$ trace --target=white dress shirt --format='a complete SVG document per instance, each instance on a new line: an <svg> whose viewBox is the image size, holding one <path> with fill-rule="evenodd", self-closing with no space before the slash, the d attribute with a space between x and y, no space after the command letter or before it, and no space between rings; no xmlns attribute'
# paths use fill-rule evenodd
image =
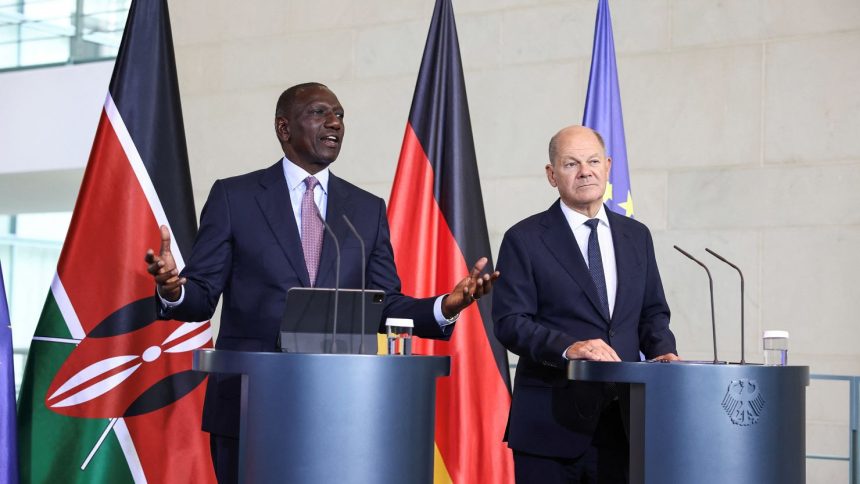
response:
<svg viewBox="0 0 860 484"><path fill-rule="evenodd" d="M289 192L292 209L297 225L300 237L302 224L301 211L301 202L306 190L305 179L312 175L307 172L284 157L282 162L284 174ZM330 171L326 168L313 175L319 183L314 187L314 201L318 208L323 219L326 218L328 187Z"/></svg>
<svg viewBox="0 0 860 484"><path fill-rule="evenodd" d="M617 289L617 274L616 261L612 236L607 215L605 211L605 206L602 205L594 218L598 218L597 233L606 285L610 319L614 311ZM560 201L562 211L570 227L586 265L589 263L588 252L588 240L592 229L584 223L590 218L573 210Z"/></svg>

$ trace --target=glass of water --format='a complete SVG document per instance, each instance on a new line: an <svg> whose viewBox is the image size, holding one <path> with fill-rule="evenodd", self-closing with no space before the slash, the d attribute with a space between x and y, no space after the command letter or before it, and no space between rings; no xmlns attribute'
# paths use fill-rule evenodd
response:
<svg viewBox="0 0 860 484"><path fill-rule="evenodd" d="M763 333L764 364L770 366L786 366L787 362L789 334L788 331L770 330Z"/></svg>
<svg viewBox="0 0 860 484"><path fill-rule="evenodd" d="M387 318L386 321L388 348L388 355L403 355L408 356L412 354L412 338L414 323L412 319L394 318Z"/></svg>

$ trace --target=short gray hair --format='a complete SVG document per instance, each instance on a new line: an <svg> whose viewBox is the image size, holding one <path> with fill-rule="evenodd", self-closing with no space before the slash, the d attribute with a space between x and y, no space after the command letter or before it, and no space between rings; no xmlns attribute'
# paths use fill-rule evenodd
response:
<svg viewBox="0 0 860 484"><path fill-rule="evenodd" d="M563 132L570 128L576 126L569 126L558 131L551 139L549 143L548 150L550 164L554 164L554 160L557 154L558 144L558 140ZM605 154L606 150L605 143L601 135L595 130L589 127L581 126L582 127L589 130L594 134L598 141Z"/></svg>

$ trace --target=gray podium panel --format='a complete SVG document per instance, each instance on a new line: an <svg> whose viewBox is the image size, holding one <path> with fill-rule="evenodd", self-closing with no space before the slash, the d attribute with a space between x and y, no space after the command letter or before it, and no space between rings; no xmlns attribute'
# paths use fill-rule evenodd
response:
<svg viewBox="0 0 860 484"><path fill-rule="evenodd" d="M245 483L378 483L382 484L433 483L435 399L435 381L437 377L449 375L450 357L274 353L213 350L197 350L194 355L194 369L208 372L242 374L239 479Z"/></svg>
<svg viewBox="0 0 860 484"><path fill-rule="evenodd" d="M782 367L773 366L676 362L672 363L649 363L572 361L568 367L568 377L573 380L630 383L630 483L635 484L732 484L805 483L805 390L809 383L809 367L792 366Z"/></svg>

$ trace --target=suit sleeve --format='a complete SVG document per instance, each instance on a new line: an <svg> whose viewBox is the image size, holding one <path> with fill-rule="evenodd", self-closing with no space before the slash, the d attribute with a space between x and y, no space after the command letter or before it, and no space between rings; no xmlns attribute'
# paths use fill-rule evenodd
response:
<svg viewBox="0 0 860 484"><path fill-rule="evenodd" d="M648 359L669 353L677 353L675 338L669 327L670 311L665 297L661 279L657 265L651 234L646 228L646 247L647 265L646 286L639 324L639 338L641 350Z"/></svg>
<svg viewBox="0 0 860 484"><path fill-rule="evenodd" d="M214 313L219 299L229 276L232 257L231 224L228 197L223 183L219 180L214 184L202 211L200 227L190 258L181 275L187 279L185 286L185 296L181 305L170 308L162 308L159 312L162 319L174 319L182 321L204 321L210 319Z"/></svg>
<svg viewBox="0 0 860 484"><path fill-rule="evenodd" d="M549 328L539 323L536 319L539 307L538 290L535 279L535 269L532 264L531 253L527 243L519 238L516 233L509 231L504 237L499 254L497 268L502 275L493 286L493 309L494 331L497 338L507 349L523 358L527 358L540 364L559 368L564 367L566 361L562 356L567 347L576 342L573 337L563 332Z"/></svg>
<svg viewBox="0 0 860 484"><path fill-rule="evenodd" d="M398 317L412 319L415 325L414 334L421 337L439 339L448 339L452 333L454 324L449 325L442 329L434 317L433 308L436 298L412 298L401 293L401 283L396 269L384 203L380 200L377 213L378 223L377 235L370 249L367 271L368 284L369 288L384 290L386 294L386 301L379 332L385 332L385 319L389 317Z"/></svg>

